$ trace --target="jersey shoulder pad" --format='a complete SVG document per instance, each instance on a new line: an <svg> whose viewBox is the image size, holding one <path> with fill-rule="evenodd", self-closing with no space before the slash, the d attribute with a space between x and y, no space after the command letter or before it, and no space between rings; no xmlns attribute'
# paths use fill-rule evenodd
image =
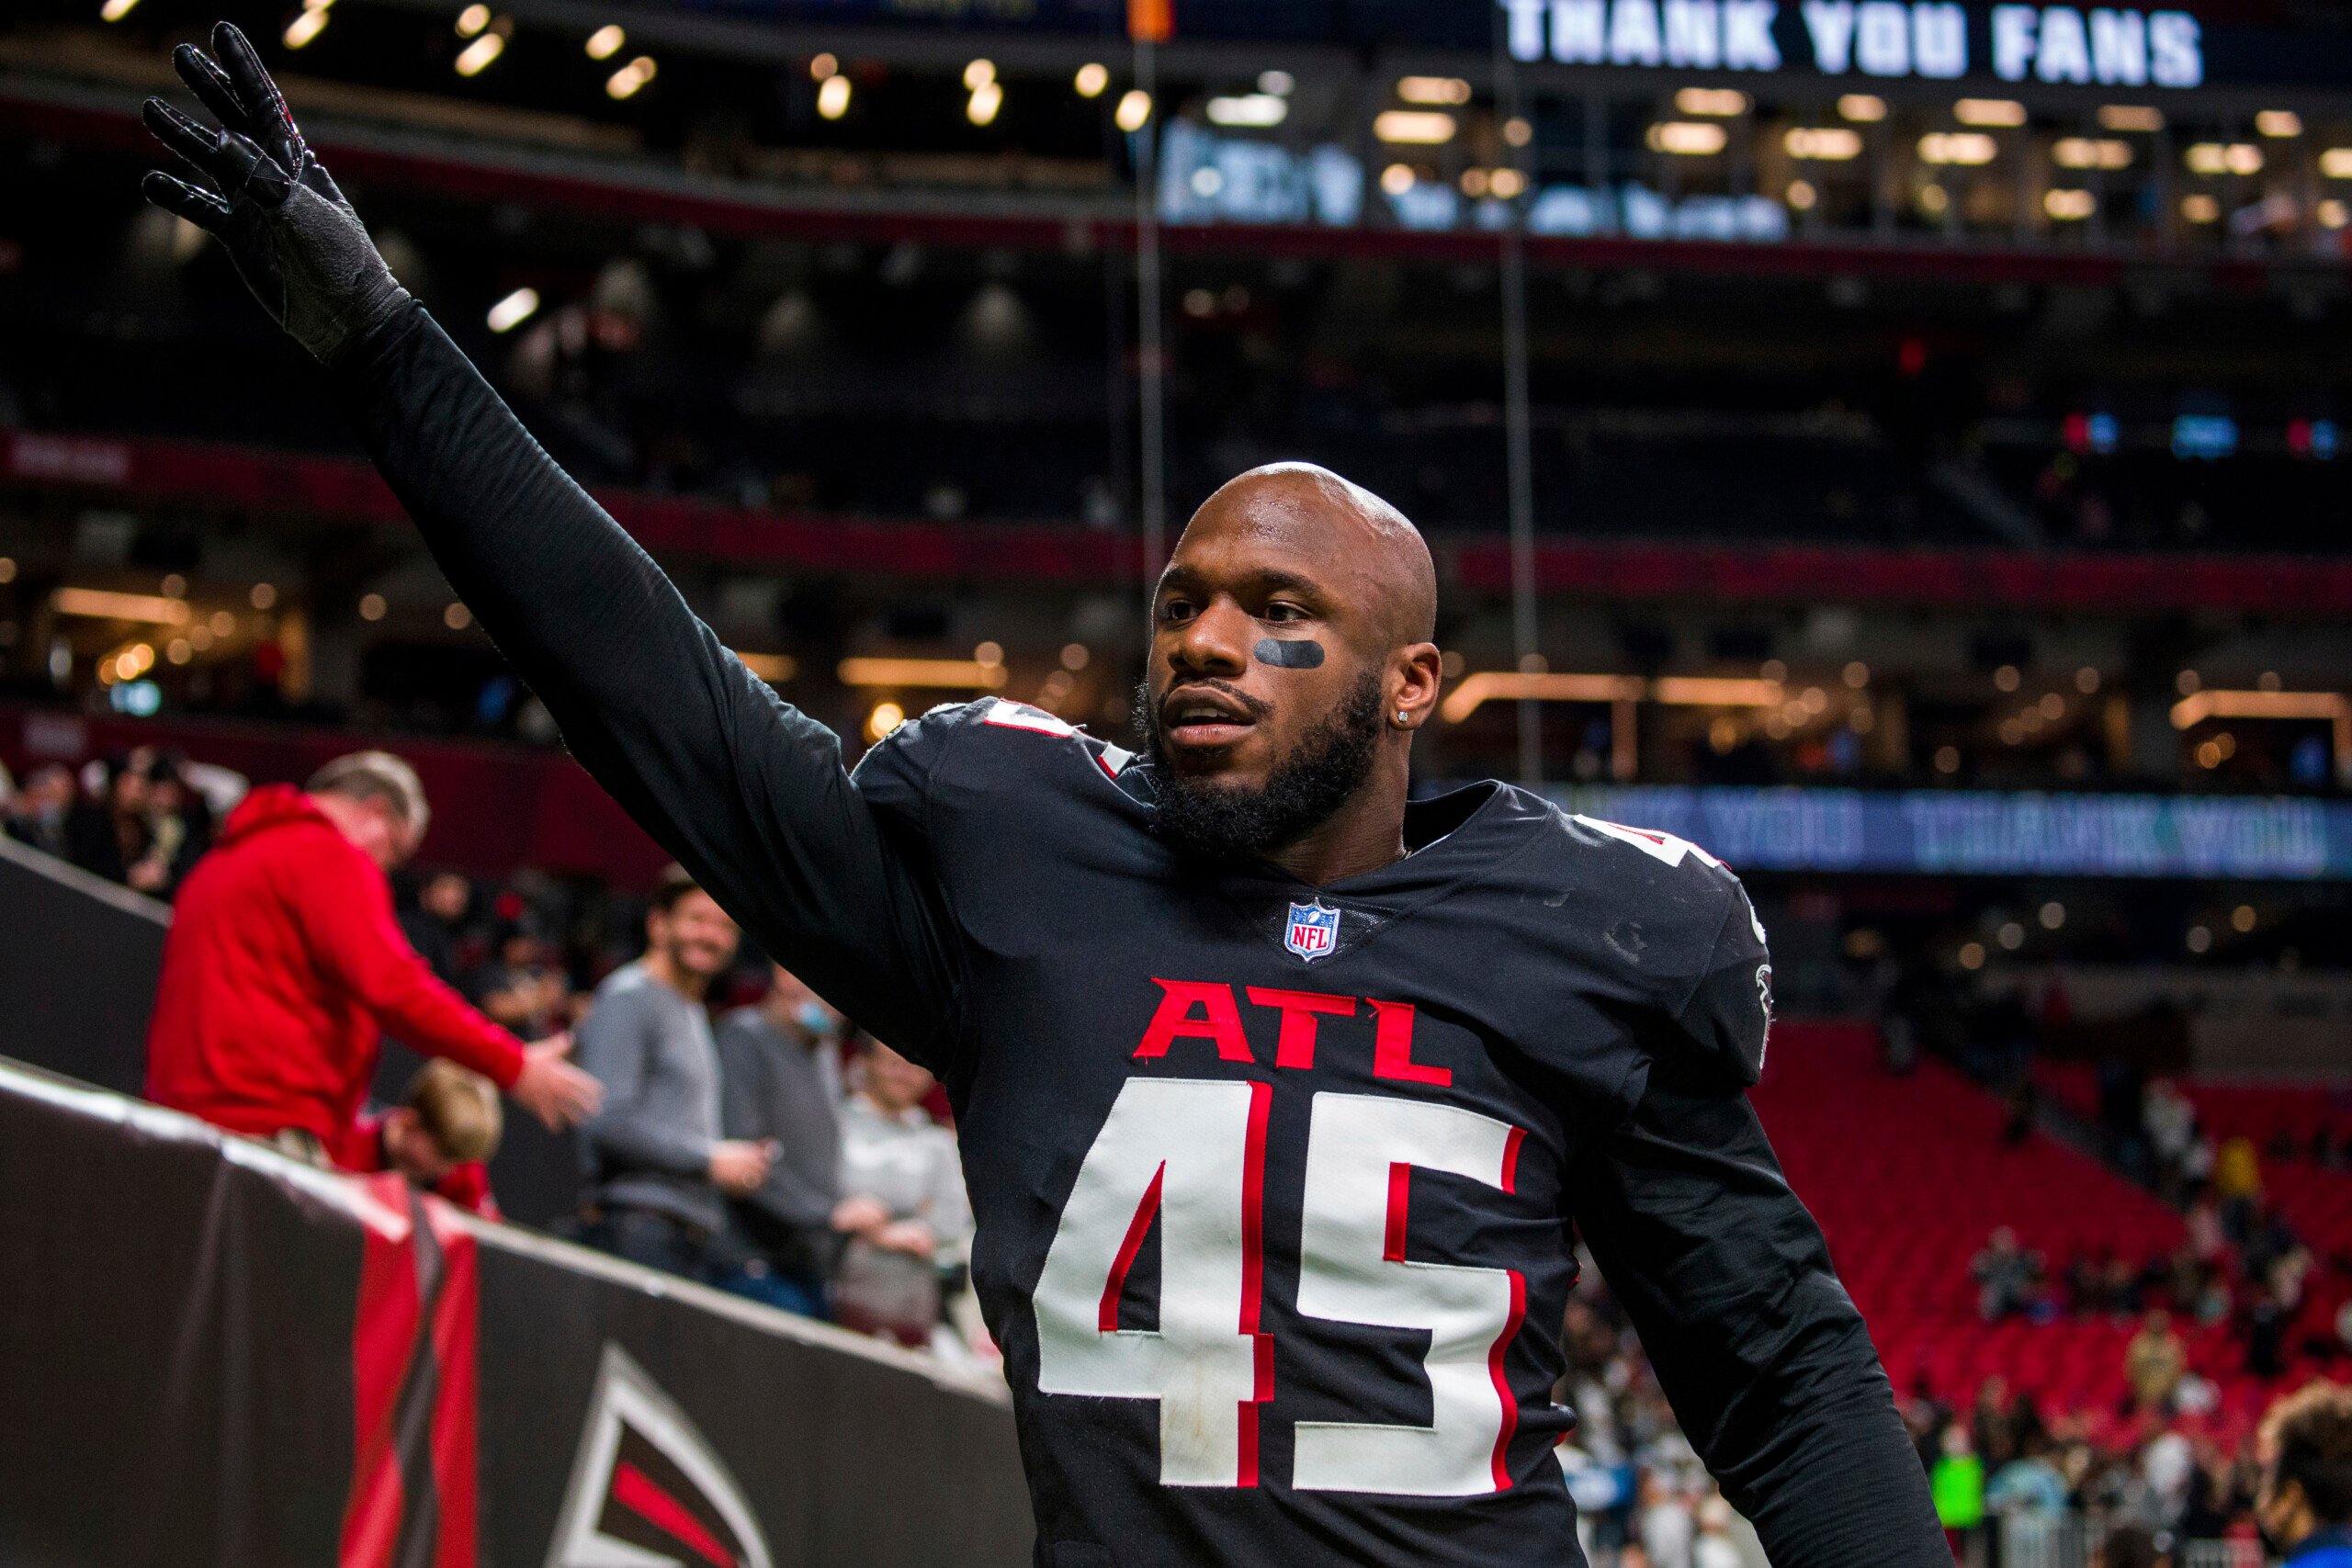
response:
<svg viewBox="0 0 2352 1568"><path fill-rule="evenodd" d="M1658 830L1631 827L1579 814L1568 814L1569 823L1589 832L1629 846L1667 866L1678 866L1687 859L1721 870L1723 863L1702 848L1681 838Z"/></svg>
<svg viewBox="0 0 2352 1568"><path fill-rule="evenodd" d="M1044 709L1007 699L988 697L967 703L940 705L894 730L868 751L855 772L861 790L893 789L904 784L920 786L944 766L955 778L984 787L992 775L1007 773L1031 784L1057 760L1076 760L1116 781L1136 758Z"/></svg>
<svg viewBox="0 0 2352 1568"><path fill-rule="evenodd" d="M1696 1060L1747 1085L1760 1077L1771 1013L1771 973L1765 930L1736 875L1720 859L1687 840L1668 833L1571 814L1565 822L1571 838L1618 861L1606 874L1634 907L1628 913L1664 940L1654 971L1660 984L1657 1000L1670 1023L1663 1037L1696 1051Z"/></svg>

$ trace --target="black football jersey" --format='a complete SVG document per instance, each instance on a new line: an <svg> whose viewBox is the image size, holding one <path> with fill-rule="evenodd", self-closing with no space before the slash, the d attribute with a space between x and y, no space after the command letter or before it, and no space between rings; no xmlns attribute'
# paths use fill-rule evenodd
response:
<svg viewBox="0 0 2352 1568"><path fill-rule="evenodd" d="M1735 878L1683 841L1575 818L1515 787L1487 783L1411 808L1405 860L1319 889L1263 866L1208 872L1184 863L1150 832L1150 770L1042 711L995 699L933 711L876 746L855 772L857 790L942 886L955 995L930 1034L904 1044L949 1085L978 1223L972 1279L1006 1357L1040 1512L1071 1562L1093 1549L1133 1562L1579 1562L1556 1444L1571 1417L1550 1399L1574 1261L1567 1228L1575 1162L1638 1100L1658 1051L1743 1077L1761 1060L1770 1016L1764 935Z"/></svg>
<svg viewBox="0 0 2352 1568"><path fill-rule="evenodd" d="M553 714L578 759L773 953L854 1020L942 1077L951 1096L976 1219L973 1281L1005 1358L1038 1526L1038 1560L1046 1565L1582 1563L1555 1445L1574 1417L1552 1400L1577 1227L1631 1314L1689 1436L1782 1568L1940 1568L1950 1561L1869 1339L1743 1097L1764 1057L1771 998L1763 931L1733 874L1687 842L1569 816L1519 788L1485 783L1408 808L1406 858L1368 874L1311 887L1269 866L1188 863L1152 833L1152 770L1039 709L995 699L931 712L844 770L838 741L729 654L649 558L549 461L419 309L334 367L343 402L457 588Z"/></svg>

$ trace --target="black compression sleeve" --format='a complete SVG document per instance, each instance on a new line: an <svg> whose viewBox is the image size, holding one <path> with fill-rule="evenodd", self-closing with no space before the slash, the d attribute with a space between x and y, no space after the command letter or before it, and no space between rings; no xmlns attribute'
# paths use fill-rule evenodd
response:
<svg viewBox="0 0 2352 1568"><path fill-rule="evenodd" d="M770 951L852 1017L919 1058L935 1059L954 1010L955 966L936 892L852 786L832 732L783 702L700 622L650 558L551 460L422 307L413 306L333 366L336 396L388 482L414 519L447 579L558 722L572 752L611 795Z"/></svg>
<svg viewBox="0 0 2352 1568"><path fill-rule="evenodd" d="M1585 1159L1577 1187L1578 1224L1610 1285L1625 1305L1685 1431L1735 1506L1754 1523L1775 1568L1950 1568L1951 1557L1930 1505L1924 1473L1894 1407L1892 1393L1861 1319L1834 1273L1817 1226L1789 1188L1746 1096L1731 1086L1667 1081L1660 1063L1635 1111Z"/></svg>

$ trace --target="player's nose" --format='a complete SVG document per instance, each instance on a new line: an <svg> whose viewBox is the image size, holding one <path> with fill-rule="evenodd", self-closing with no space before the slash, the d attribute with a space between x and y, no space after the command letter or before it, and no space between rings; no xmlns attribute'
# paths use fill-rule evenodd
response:
<svg viewBox="0 0 2352 1568"><path fill-rule="evenodd" d="M1169 656L1176 674L1233 676L1245 672L1255 621L1230 600L1218 600L1209 604L1182 626Z"/></svg>

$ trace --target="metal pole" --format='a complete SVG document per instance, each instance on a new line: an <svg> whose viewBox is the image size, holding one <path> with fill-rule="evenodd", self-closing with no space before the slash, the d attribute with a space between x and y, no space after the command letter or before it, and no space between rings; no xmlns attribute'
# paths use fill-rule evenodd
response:
<svg viewBox="0 0 2352 1568"><path fill-rule="evenodd" d="M1157 211L1159 114L1156 82L1156 46L1139 38L1134 45L1136 86L1151 99L1150 116L1136 134L1136 152L1142 553L1140 570L1148 607L1166 552L1165 403L1165 355L1159 225Z"/></svg>
<svg viewBox="0 0 2352 1568"><path fill-rule="evenodd" d="M1501 231L1500 288L1503 308L1506 434L1513 639L1516 667L1524 673L1541 670L1534 576L1534 520L1530 418L1525 248L1518 210ZM1543 782L1541 704L1530 696L1517 703L1517 717L1520 783L1532 789ZM1514 67L1498 20L1494 55L1498 107L1507 124L1521 113ZM1525 176L1521 151L1505 139L1505 155L1512 168Z"/></svg>

